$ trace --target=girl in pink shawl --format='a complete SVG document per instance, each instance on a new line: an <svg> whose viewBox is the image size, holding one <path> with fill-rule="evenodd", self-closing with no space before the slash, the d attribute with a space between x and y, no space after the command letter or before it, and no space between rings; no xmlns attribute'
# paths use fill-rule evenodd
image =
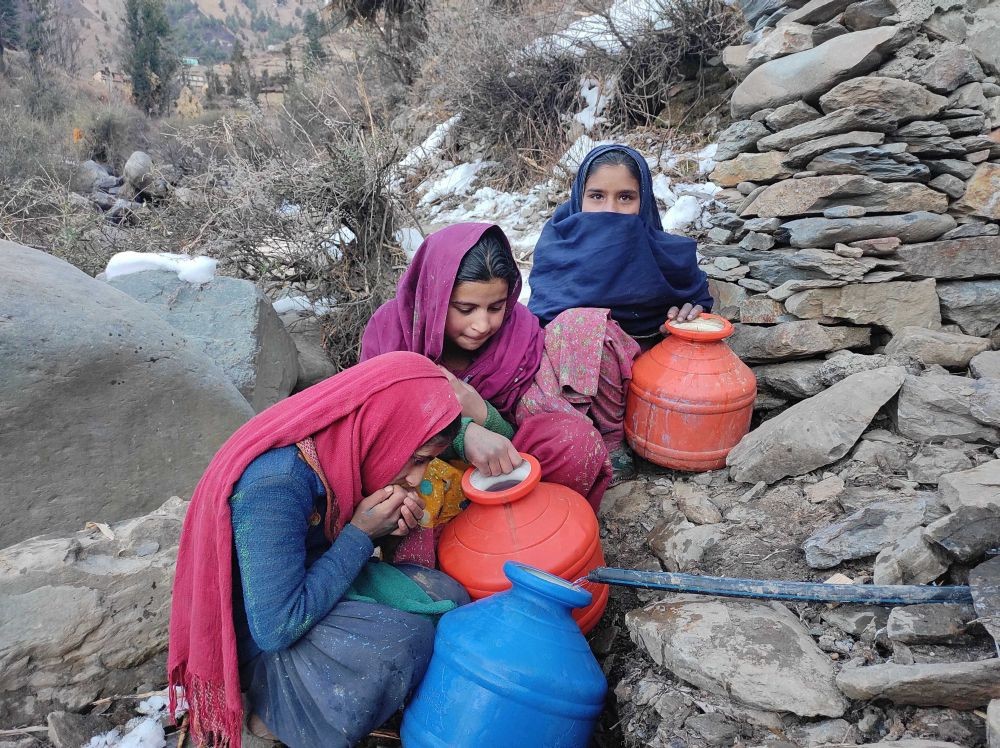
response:
<svg viewBox="0 0 1000 748"><path fill-rule="evenodd" d="M405 350L425 355L445 370L462 405L462 429L454 445L462 458L491 475L507 473L520 463L519 450L535 455L543 467L543 479L570 487L585 496L596 511L613 475L608 453L621 448L623 440L624 398L637 346L608 316L607 310L586 310L565 324L557 318L543 331L534 315L517 300L523 284L507 240L498 225L464 222L428 235L398 284L396 298L383 305L370 320L362 340L362 361L388 351Z"/></svg>

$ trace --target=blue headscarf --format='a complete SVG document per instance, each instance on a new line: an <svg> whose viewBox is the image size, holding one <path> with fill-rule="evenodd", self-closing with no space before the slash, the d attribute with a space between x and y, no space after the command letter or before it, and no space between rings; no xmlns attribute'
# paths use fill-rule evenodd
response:
<svg viewBox="0 0 1000 748"><path fill-rule="evenodd" d="M632 336L645 337L656 333L670 307L692 302L710 310L713 302L708 290L707 275L698 267L695 240L666 233L663 229L653 193L651 174L644 158L633 149L620 145L605 145L593 149L582 162L575 179L570 200L559 207L544 227L535 249L529 280L531 293L528 307L545 325L565 309L581 307L610 308L612 317ZM640 173L640 215L626 215L608 212L581 212L585 184L593 159L609 151L623 151L634 160Z"/></svg>

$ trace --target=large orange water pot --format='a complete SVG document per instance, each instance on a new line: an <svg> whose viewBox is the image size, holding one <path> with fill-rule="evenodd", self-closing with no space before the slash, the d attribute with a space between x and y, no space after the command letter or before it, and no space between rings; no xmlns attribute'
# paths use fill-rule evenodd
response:
<svg viewBox="0 0 1000 748"><path fill-rule="evenodd" d="M579 494L561 485L541 481L541 467L533 456L522 453L523 463L510 474L490 477L471 467L463 476L462 489L471 504L446 526L440 539L437 553L440 569L460 582L474 600L508 589L512 585L501 569L506 561L513 560L548 572L574 583L604 562L597 519L589 503ZM607 606L608 586L584 581L579 584L593 594L591 605L574 610L574 617L584 634L595 626Z"/></svg>
<svg viewBox="0 0 1000 748"><path fill-rule="evenodd" d="M729 452L749 430L756 390L756 380L752 370L734 354L723 340L735 332L730 321L714 314L702 314L693 321L667 324L668 337L635 360L626 403L625 430L628 441L636 453L655 464L682 471L699 472L722 468Z"/></svg>

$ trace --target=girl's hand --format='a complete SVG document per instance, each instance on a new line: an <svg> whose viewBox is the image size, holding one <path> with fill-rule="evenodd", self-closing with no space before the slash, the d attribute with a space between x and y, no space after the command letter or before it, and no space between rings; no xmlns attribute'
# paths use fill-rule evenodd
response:
<svg viewBox="0 0 1000 748"><path fill-rule="evenodd" d="M370 538L374 539L387 535L403 536L418 525L424 509L424 503L417 493L397 485L389 486L362 500L358 505L350 522L367 534Z"/></svg>
<svg viewBox="0 0 1000 748"><path fill-rule="evenodd" d="M684 322L690 321L696 319L703 311L703 307L699 305L693 305L689 303L685 303L679 310L675 305L669 309L667 316L667 322L673 321ZM661 333L668 334L669 330L665 323L660 329Z"/></svg>
<svg viewBox="0 0 1000 748"><path fill-rule="evenodd" d="M490 476L495 476L509 473L522 463L522 459L516 449L506 437L492 432L476 423L470 423L465 432L464 448L466 460L472 464L484 474Z"/></svg>
<svg viewBox="0 0 1000 748"><path fill-rule="evenodd" d="M484 425L488 415L486 402L472 386L460 380L444 367L439 365L438 367L446 376L462 407L462 416L471 418L479 425Z"/></svg>

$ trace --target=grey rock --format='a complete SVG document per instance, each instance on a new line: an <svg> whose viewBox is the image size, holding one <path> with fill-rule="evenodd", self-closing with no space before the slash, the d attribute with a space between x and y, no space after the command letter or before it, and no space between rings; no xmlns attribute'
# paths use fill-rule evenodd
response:
<svg viewBox="0 0 1000 748"><path fill-rule="evenodd" d="M746 196L747 198L746 202L750 202L750 195L756 196L759 191L763 190L763 186L758 186L756 183L748 181L741 181L736 186L737 191ZM742 210L743 206L741 203L740 209Z"/></svg>
<svg viewBox="0 0 1000 748"><path fill-rule="evenodd" d="M765 293L771 290L771 286L765 282L750 278L743 278L738 281L739 285L751 291L758 293Z"/></svg>
<svg viewBox="0 0 1000 748"><path fill-rule="evenodd" d="M734 236L733 232L726 229L716 227L709 230L706 235L708 241L719 244L725 244L732 240Z"/></svg>
<svg viewBox="0 0 1000 748"><path fill-rule="evenodd" d="M879 73L885 77L899 78L920 84L937 93L947 94L968 83L980 80L986 76L971 50L965 45L952 42L942 42L930 59L920 59L902 56L895 58L880 69Z"/></svg>
<svg viewBox="0 0 1000 748"><path fill-rule="evenodd" d="M850 604L845 604L821 611L822 620L836 627L849 635L860 638L868 629L876 629L885 627L888 616L888 611L881 607Z"/></svg>
<svg viewBox="0 0 1000 748"><path fill-rule="evenodd" d="M902 367L888 367L878 370L854 374L815 396L794 405L749 433L726 457L732 480L754 483L761 480L771 483L791 475L800 475L838 460L848 452L882 406L895 395L904 379L905 371Z"/></svg>
<svg viewBox="0 0 1000 748"><path fill-rule="evenodd" d="M765 122L768 128L773 131L785 130L819 118L823 116L815 108L802 101L798 101L778 107L765 118Z"/></svg>
<svg viewBox="0 0 1000 748"><path fill-rule="evenodd" d="M740 241L739 246L749 251L757 251L770 249L775 246L775 241L774 237L768 234L751 231Z"/></svg>
<svg viewBox="0 0 1000 748"><path fill-rule="evenodd" d="M940 328L940 315L934 280L915 282L892 282L876 284L853 284L837 288L813 289L800 292L785 300L785 306L788 311L802 319L814 319L828 317L847 320L856 324L876 324L896 334L909 326Z"/></svg>
<svg viewBox="0 0 1000 748"><path fill-rule="evenodd" d="M747 60L748 53L754 44L749 44L731 45L725 47L722 52L722 62L736 80L743 80L756 66L749 64Z"/></svg>
<svg viewBox="0 0 1000 748"><path fill-rule="evenodd" d="M221 367L258 413L291 393L298 377L297 352L293 340L285 330L270 301L252 282L217 275L210 283L194 284L180 280L174 272L152 270L122 276L109 281L109 285L141 302L181 333Z"/></svg>
<svg viewBox="0 0 1000 748"><path fill-rule="evenodd" d="M883 60L883 52L889 50L899 28L880 28L844 34L809 50L768 62L752 71L737 87L731 99L731 107L734 117L744 116L764 107L776 107L799 100L811 103L839 82L874 70Z"/></svg>
<svg viewBox="0 0 1000 748"><path fill-rule="evenodd" d="M109 719L99 715L90 714L84 715L61 711L56 711L47 715L48 737L55 748L77 748L88 745L92 737L110 731L114 725Z"/></svg>
<svg viewBox="0 0 1000 748"><path fill-rule="evenodd" d="M910 138L906 141L907 145L907 152L923 159L950 157L960 157L967 152L966 148L957 140L948 136L934 136L925 138Z"/></svg>
<svg viewBox="0 0 1000 748"><path fill-rule="evenodd" d="M908 446L909 442L890 432L880 429L876 429L865 433L852 454L851 459L877 466L887 472L901 472L910 460L911 450Z"/></svg>
<svg viewBox="0 0 1000 748"><path fill-rule="evenodd" d="M894 133L894 137L900 140L907 141L912 138L925 138L942 136L946 137L950 134L946 125L940 122L931 120L917 120L902 126Z"/></svg>
<svg viewBox="0 0 1000 748"><path fill-rule="evenodd" d="M907 466L907 476L911 480L926 484L936 484L941 475L952 472L967 469L973 466L971 458L966 454L961 442L950 440L946 445L924 444Z"/></svg>
<svg viewBox="0 0 1000 748"><path fill-rule="evenodd" d="M921 211L898 216L877 216L847 219L806 218L789 221L782 224L782 231L787 232L789 244L794 247L832 247L839 243L850 243L860 240L885 237L897 237L905 242L924 242L929 241L954 228L957 222L950 216Z"/></svg>
<svg viewBox="0 0 1000 748"><path fill-rule="evenodd" d="M709 291L715 302L713 312L733 321L739 320L740 305L748 296L747 290L735 284L709 278Z"/></svg>
<svg viewBox="0 0 1000 748"><path fill-rule="evenodd" d="M980 621L994 640L996 647L1000 652L1000 557L995 557L980 564L969 573L969 585L973 600L974 607Z"/></svg>
<svg viewBox="0 0 1000 748"><path fill-rule="evenodd" d="M104 167L92 160L88 160L80 164L75 171L71 180L70 185L72 190L82 195L88 195L99 190L105 190L114 187L118 184L118 179L108 173Z"/></svg>
<svg viewBox="0 0 1000 748"><path fill-rule="evenodd" d="M916 527L894 540L880 551L876 557L873 572L873 583L878 585L927 584L941 576L949 568L945 555L936 547L923 538L923 528ZM892 538L898 537L893 533Z"/></svg>
<svg viewBox="0 0 1000 748"><path fill-rule="evenodd" d="M944 174L949 174L965 181L969 180L975 172L975 166L963 160L951 159L938 159L925 162L931 173L935 175Z"/></svg>
<svg viewBox="0 0 1000 748"><path fill-rule="evenodd" d="M850 30L838 22L836 18L813 27L813 40L814 46L818 46L832 39L850 32Z"/></svg>
<svg viewBox="0 0 1000 748"><path fill-rule="evenodd" d="M997 236L1000 232L1000 226L992 223L983 223L976 221L971 222L959 225L957 228L942 235L941 240L946 240L984 236Z"/></svg>
<svg viewBox="0 0 1000 748"><path fill-rule="evenodd" d="M755 146L758 140L770 134L770 132L764 124L748 120L736 121L719 135L717 152L714 159L721 162L733 158L741 153L755 150Z"/></svg>
<svg viewBox="0 0 1000 748"><path fill-rule="evenodd" d="M132 195L144 198L160 198L165 196L168 188L165 180L154 172L152 159L146 152L136 151L131 154L124 167L123 174L126 183L131 189Z"/></svg>
<svg viewBox="0 0 1000 748"><path fill-rule="evenodd" d="M987 728L988 748L1000 748L1000 699L995 699L990 702L987 711Z"/></svg>
<svg viewBox="0 0 1000 748"><path fill-rule="evenodd" d="M818 360L806 360L756 366L753 370L759 384L772 389L796 399L808 398L821 392L826 386L820 378L819 373L825 362Z"/></svg>
<svg viewBox="0 0 1000 748"><path fill-rule="evenodd" d="M745 221L743 227L748 231L763 233L772 233L780 229L781 225L781 221L776 218L753 218Z"/></svg>
<svg viewBox="0 0 1000 748"><path fill-rule="evenodd" d="M985 351L974 356L969 363L969 371L972 376L980 379L985 378L1000 379L1000 351Z"/></svg>
<svg viewBox="0 0 1000 748"><path fill-rule="evenodd" d="M809 162L806 168L820 175L843 174L852 174L865 176L887 182L926 181L930 178L930 171L926 165L919 163L904 163L899 154L889 153L885 148L865 147L853 147L849 148L838 148L821 154Z"/></svg>
<svg viewBox="0 0 1000 748"><path fill-rule="evenodd" d="M767 153L741 153L731 160L720 162L711 173L710 178L714 183L722 187L735 187L739 188L745 183L762 183L790 177L793 170L783 163L783 153L777 152Z"/></svg>
<svg viewBox="0 0 1000 748"><path fill-rule="evenodd" d="M989 278L1000 275L1000 237L978 237L969 239L961 239L904 245L897 249L896 255L901 261L899 268L911 276L930 278L951 279Z"/></svg>
<svg viewBox="0 0 1000 748"><path fill-rule="evenodd" d="M780 605L681 595L626 613L626 622L631 638L659 664L683 679L711 693L722 695L757 709L791 712L803 716L840 716L846 708L845 700L833 685L833 669L828 657L819 650L796 616ZM744 657L745 652L755 652L755 657Z"/></svg>
<svg viewBox="0 0 1000 748"><path fill-rule="evenodd" d="M975 563L982 559L988 550L996 546L1000 535L1000 503L990 506L958 506L956 510L928 525L924 531L924 538L942 549L951 557L963 563Z"/></svg>
<svg viewBox="0 0 1000 748"><path fill-rule="evenodd" d="M975 115L945 120L941 123L945 126L948 135L955 137L981 134L985 127L985 115L978 111Z"/></svg>
<svg viewBox="0 0 1000 748"><path fill-rule="evenodd" d="M894 539L922 526L927 508L921 499L908 502L877 502L851 513L842 519L815 532L803 544L806 561L811 568L822 569L834 567L846 560L870 557L878 553L892 543Z"/></svg>
<svg viewBox="0 0 1000 748"><path fill-rule="evenodd" d="M663 564L667 571L686 571L696 568L707 550L718 543L725 535L726 527L715 524L696 525L686 520L678 521L664 521L657 525L649 534L648 541L650 547Z"/></svg>
<svg viewBox="0 0 1000 748"><path fill-rule="evenodd" d="M891 0L863 0L847 7L844 14L844 23L851 29L857 31L878 27L883 18L895 14L897 8Z"/></svg>
<svg viewBox="0 0 1000 748"><path fill-rule="evenodd" d="M819 380L826 386L830 386L854 374L864 371L869 371L899 364L898 360L881 354L867 355L859 354L848 351L837 351L824 361L818 371Z"/></svg>
<svg viewBox="0 0 1000 748"><path fill-rule="evenodd" d="M968 441L983 441L994 444L1000 443L1000 435L996 428L983 424L971 414L976 397L990 390L993 380L978 380L946 374L926 374L922 376L908 375L899 394L896 416L897 427L900 434L917 441L937 440L952 437Z"/></svg>
<svg viewBox="0 0 1000 748"><path fill-rule="evenodd" d="M949 95L949 108L955 109L964 108L976 110L981 112L986 109L987 103L982 84L978 81L974 81L960 86Z"/></svg>
<svg viewBox="0 0 1000 748"><path fill-rule="evenodd" d="M740 213L744 216L783 217L821 213L826 209L841 204L857 205L865 208L871 213L906 213L920 211L943 213L948 207L948 198L922 184L905 182L885 183L860 175L831 175L784 181L768 186Z"/></svg>
<svg viewBox="0 0 1000 748"><path fill-rule="evenodd" d="M850 246L861 249L864 256L869 256L882 257L894 254L895 250L901 243L900 239L896 237L885 237L883 238L878 238L854 241Z"/></svg>
<svg viewBox="0 0 1000 748"><path fill-rule="evenodd" d="M1000 219L1000 163L981 163L968 182L963 198L958 205L959 209L987 219L996 221Z"/></svg>
<svg viewBox="0 0 1000 748"><path fill-rule="evenodd" d="M954 369L966 369L974 356L989 349L988 339L936 330L928 330L922 325L915 327L904 327L896 333L885 349L886 354L911 357L926 365L935 364Z"/></svg>
<svg viewBox="0 0 1000 748"><path fill-rule="evenodd" d="M735 232L741 230L744 224L743 220L733 213L717 213L711 217L711 225L730 230Z"/></svg>
<svg viewBox="0 0 1000 748"><path fill-rule="evenodd" d="M778 26L794 23L801 24L815 24L827 22L840 14L856 0L811 0L800 8L789 13L778 22Z"/></svg>
<svg viewBox="0 0 1000 748"><path fill-rule="evenodd" d="M971 469L943 475L938 482L943 503L954 512L963 507L1000 507L1000 460L992 460Z"/></svg>
<svg viewBox="0 0 1000 748"><path fill-rule="evenodd" d="M293 392L301 391L337 373L338 369L329 358L322 343L323 331L316 317L309 316L289 321L284 323L296 347L298 360L298 375Z"/></svg>
<svg viewBox="0 0 1000 748"><path fill-rule="evenodd" d="M717 257L713 264L721 270L732 270L740 266L740 260L730 257Z"/></svg>
<svg viewBox="0 0 1000 748"><path fill-rule="evenodd" d="M722 521L722 515L717 506L706 496L702 494L694 494L690 495L678 495L676 499L678 507L688 521L697 525L716 524Z"/></svg>
<svg viewBox="0 0 1000 748"><path fill-rule="evenodd" d="M942 317L946 321L958 324L963 331L973 336L988 336L1000 323L1000 280L980 280L937 283L937 291L941 304Z"/></svg>
<svg viewBox="0 0 1000 748"><path fill-rule="evenodd" d="M799 167L806 166L806 170L815 171L810 164L811 160L831 150L876 146L882 144L885 139L884 133L865 131L853 131L819 138L801 143L790 148L783 160L784 164L793 167Z"/></svg>
<svg viewBox="0 0 1000 748"><path fill-rule="evenodd" d="M150 514L110 525L114 541L95 530L84 530L65 537L54 534L25 541L0 550L0 651L5 683L4 718L10 724L37 724L51 710L79 711L104 694L136 693L142 683L161 683L167 640L171 589L175 569L178 539L188 502L175 497ZM160 545L160 551L140 557L135 554L136 547L154 541Z"/></svg>
<svg viewBox="0 0 1000 748"><path fill-rule="evenodd" d="M814 45L812 28L802 24L793 23L781 25L769 32L747 52L747 64L757 66L774 59L811 49Z"/></svg>
<svg viewBox="0 0 1000 748"><path fill-rule="evenodd" d="M929 186L946 194L951 198L956 200L960 198L964 195L966 188L965 183L956 177L946 174L942 174L930 181Z"/></svg>
<svg viewBox="0 0 1000 748"><path fill-rule="evenodd" d="M863 216L867 213L867 209L861 206L847 205L840 205L828 208L823 211L823 216L827 218L850 218ZM857 252L849 251L845 254L843 254L835 248L835 253L847 257L858 257L863 256L863 251L859 250ZM844 245L838 245L838 248L842 248L846 250L854 250Z"/></svg>
<svg viewBox="0 0 1000 748"><path fill-rule="evenodd" d="M818 278L814 279L808 279L790 280L782 282L780 285L765 292L767 296L778 301L783 301L800 291L812 288L827 288L845 286L847 281Z"/></svg>
<svg viewBox="0 0 1000 748"><path fill-rule="evenodd" d="M971 21L966 39L966 43L987 73L994 76L1000 74L1000 51L996 42L1000 31L1000 7L994 2L982 7L978 8Z"/></svg>
<svg viewBox="0 0 1000 748"><path fill-rule="evenodd" d="M720 713L706 713L693 715L686 720L684 724L685 728L692 731L698 735L710 746L732 746L734 741L739 735L739 728Z"/></svg>
<svg viewBox="0 0 1000 748"><path fill-rule="evenodd" d="M892 641L908 644L941 643L951 643L957 641L965 631L968 623L975 615L971 607L957 604L919 604L893 608L887 620L887 634Z"/></svg>
<svg viewBox="0 0 1000 748"><path fill-rule="evenodd" d="M833 88L820 98L820 104L824 112L830 112L847 107L856 106L876 107L886 111L901 123L934 117L948 104L947 97L932 93L917 83L877 76L863 76L847 80Z"/></svg>
<svg viewBox="0 0 1000 748"><path fill-rule="evenodd" d="M740 322L748 324L776 324L776 323L797 320L794 316L789 314L781 303L763 294L749 296L740 306Z"/></svg>
<svg viewBox="0 0 1000 748"><path fill-rule="evenodd" d="M843 669L837 676L837 685L850 699L886 699L898 704L909 704L919 706L943 706L959 709L971 709L984 706L993 698L1000 697L1000 658L973 662L908 665L883 664Z"/></svg>
<svg viewBox="0 0 1000 748"><path fill-rule="evenodd" d="M884 134L896 130L897 120L884 110L865 106L850 106L836 110L817 119L763 137L756 143L759 151L787 151L796 146L825 137L860 131L870 131Z"/></svg>
<svg viewBox="0 0 1000 748"><path fill-rule="evenodd" d="M868 328L827 327L813 321L783 322L771 327L765 327L736 324L734 335L727 341L734 352L747 363L762 363L812 357L817 354L847 348L867 346L870 342L870 332Z"/></svg>
<svg viewBox="0 0 1000 748"><path fill-rule="evenodd" d="M189 495L215 451L254 412L220 368L146 306L56 258L36 250L0 240L7 268L0 280L0 319L5 320L0 338L0 358L5 364L0 384L0 473L6 476L3 494L9 517L0 529L0 548L41 533L77 529L89 521L109 522L146 512L158 505L164 495ZM44 453L61 457L47 462L45 470L24 470Z"/></svg>

